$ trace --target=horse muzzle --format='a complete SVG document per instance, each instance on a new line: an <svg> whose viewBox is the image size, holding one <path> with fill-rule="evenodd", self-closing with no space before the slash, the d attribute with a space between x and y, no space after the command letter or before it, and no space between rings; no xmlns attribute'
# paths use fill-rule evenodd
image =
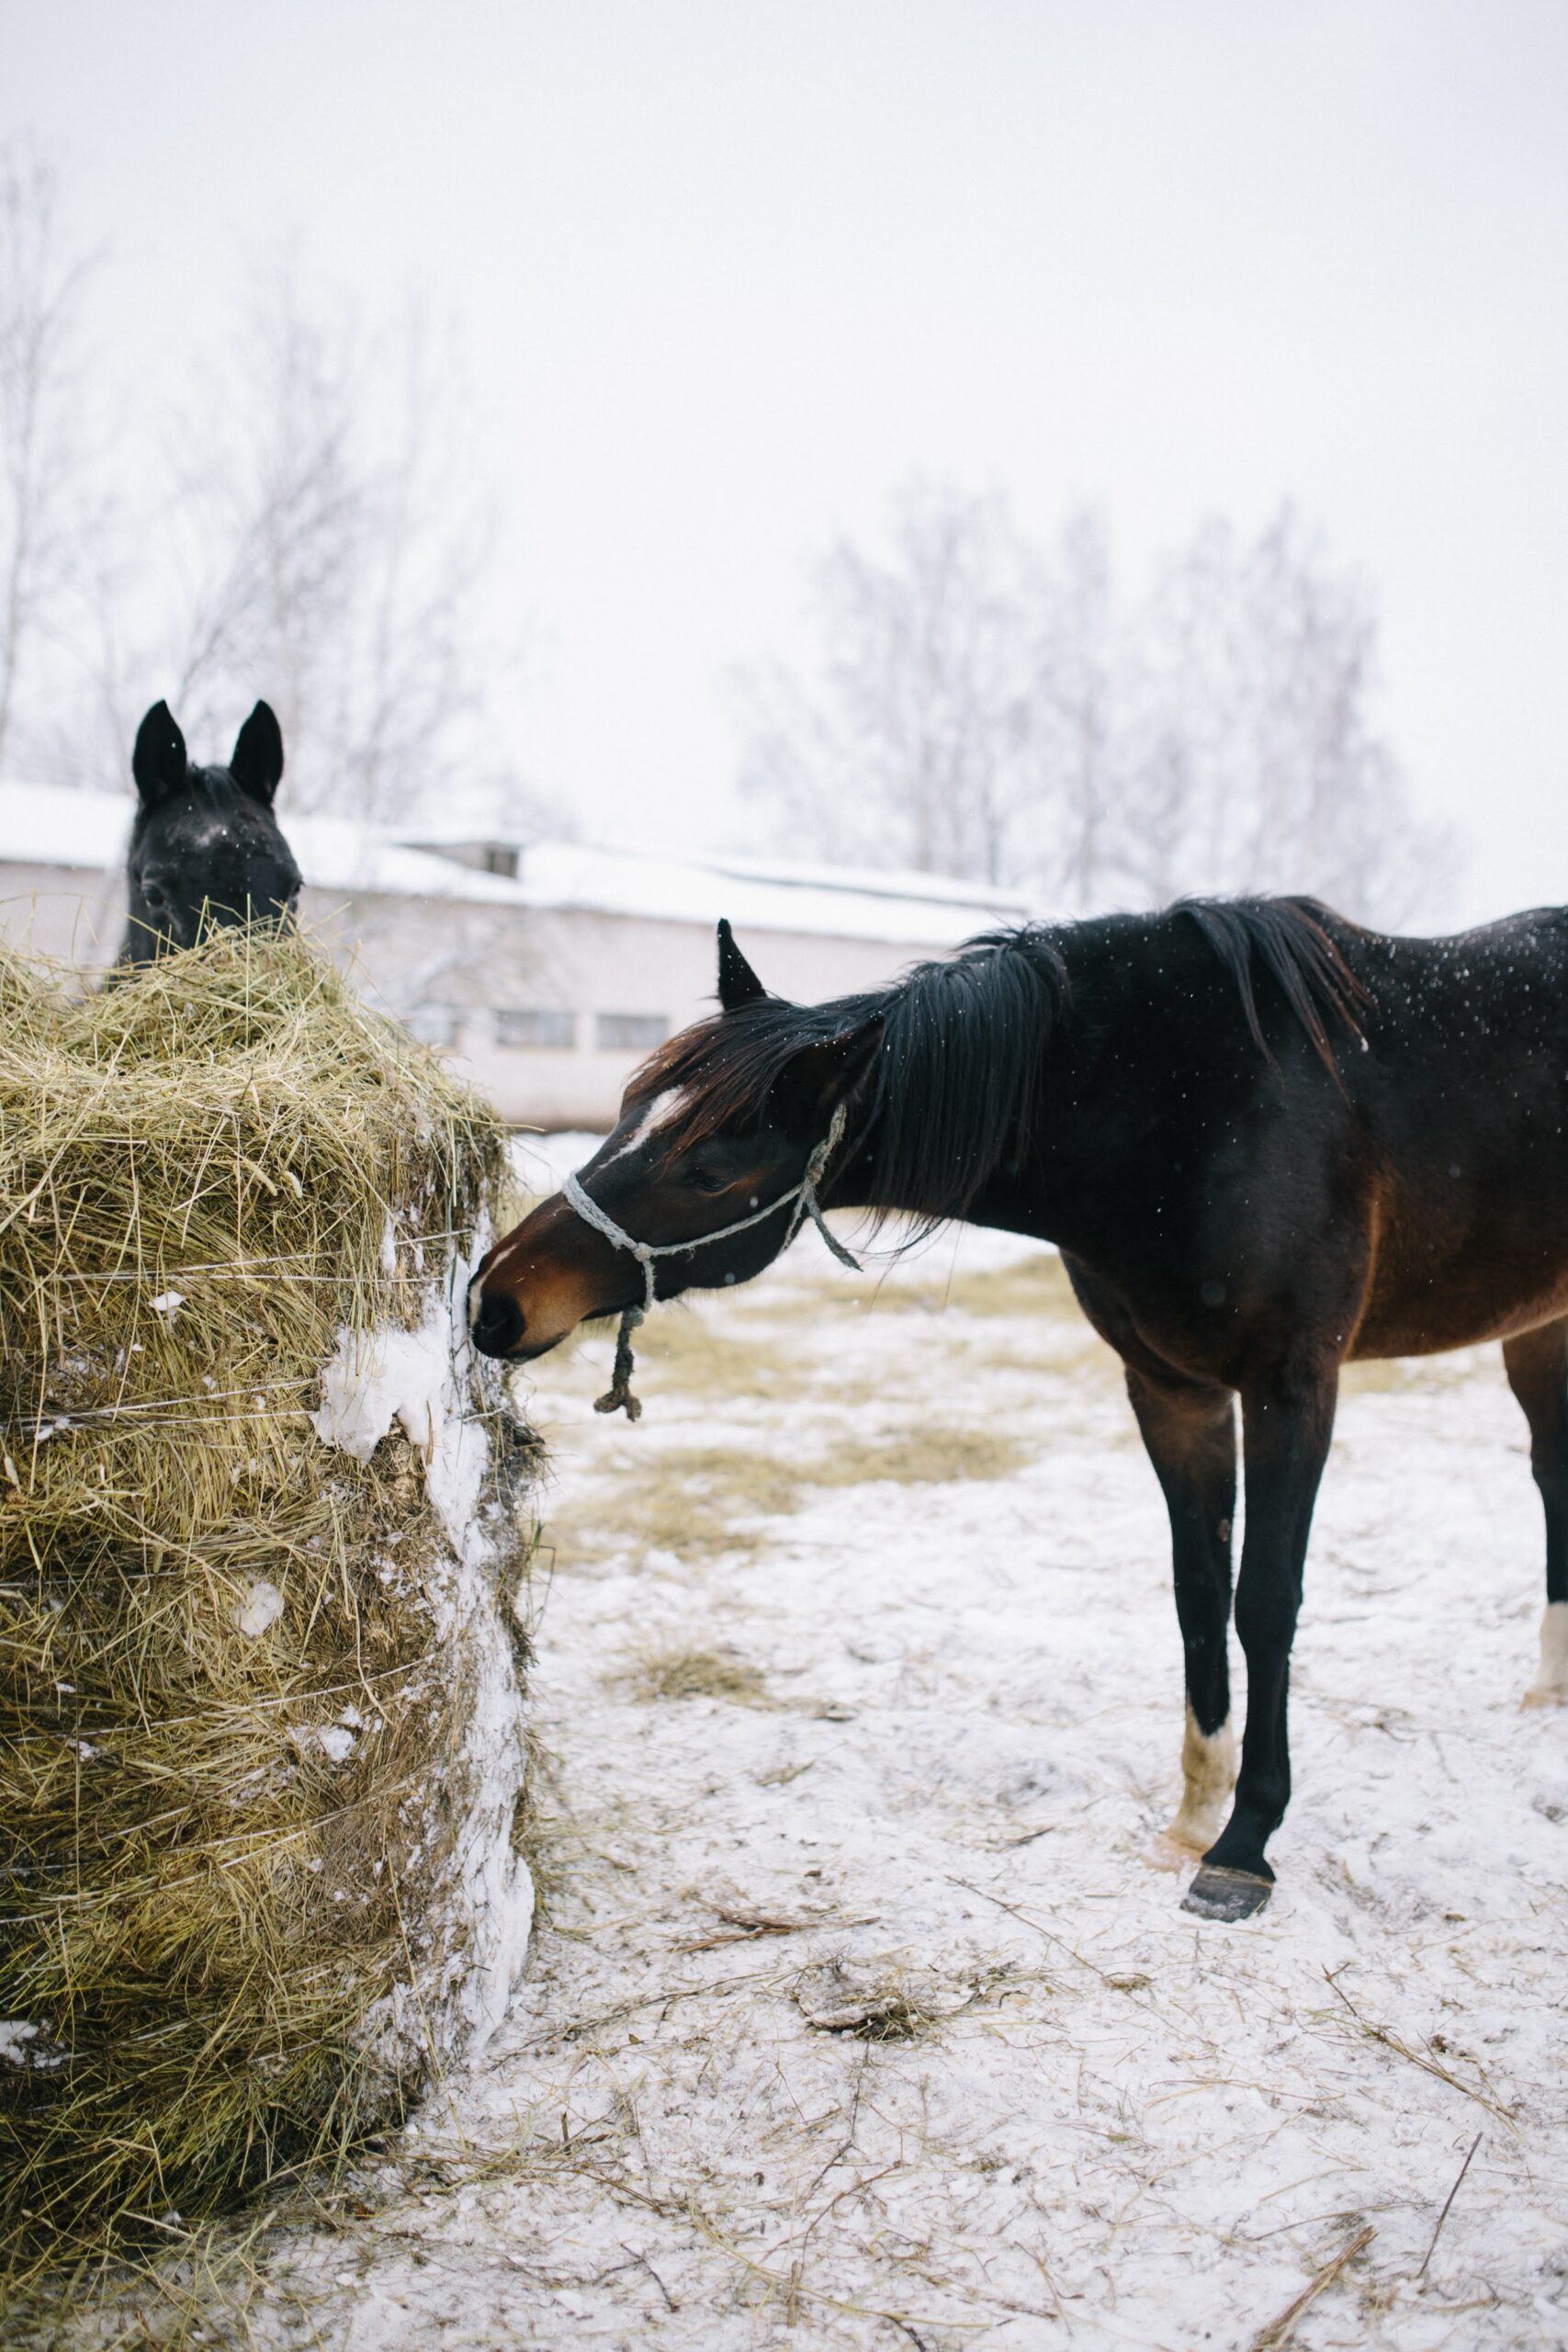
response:
<svg viewBox="0 0 1568 2352"><path fill-rule="evenodd" d="M472 1344L482 1354L516 1363L531 1362L563 1341L585 1318L616 1310L626 1272L598 1237L584 1230L558 1195L543 1204L492 1248L476 1272L468 1292L468 1325Z"/></svg>
<svg viewBox="0 0 1568 2352"><path fill-rule="evenodd" d="M523 1311L513 1299L501 1292L480 1291L470 1298L470 1340L479 1351L491 1357L506 1358L515 1355L525 1336L525 1324Z"/></svg>
<svg viewBox="0 0 1568 2352"><path fill-rule="evenodd" d="M528 1363L548 1352L570 1335L582 1317L574 1317L562 1328L544 1330L532 1327L521 1306L507 1291L483 1289L481 1278L477 1277L468 1295L469 1340L480 1354L516 1363Z"/></svg>

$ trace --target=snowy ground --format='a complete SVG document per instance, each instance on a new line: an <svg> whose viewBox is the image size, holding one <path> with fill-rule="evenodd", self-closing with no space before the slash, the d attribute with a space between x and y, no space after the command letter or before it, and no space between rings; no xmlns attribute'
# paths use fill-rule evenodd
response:
<svg viewBox="0 0 1568 2352"><path fill-rule="evenodd" d="M1540 1525L1518 1418L1493 1352L1352 1376L1319 1511L1292 1688L1297 1799L1271 1850L1281 1884L1259 1920L1226 1929L1179 1914L1180 1883L1143 1860L1176 1800L1182 1694L1161 1506L1110 1359L1077 1317L1054 1258L998 1238L968 1237L874 1280L841 1273L810 1236L754 1287L655 1317L639 1351L640 1426L594 1418L609 1341L546 1360L529 1385L555 1464L534 1694L547 1750L546 1920L502 2037L388 2156L323 2204L318 2226L276 2228L205 2294L201 2334L349 2352L536 2346L719 2352L810 2347L1399 2347L1568 2345L1568 1716L1520 1713L1542 1596ZM1473 2160L1423 2273L1442 2204L1479 2133ZM1329 2273L1293 2330L1280 2315Z"/></svg>

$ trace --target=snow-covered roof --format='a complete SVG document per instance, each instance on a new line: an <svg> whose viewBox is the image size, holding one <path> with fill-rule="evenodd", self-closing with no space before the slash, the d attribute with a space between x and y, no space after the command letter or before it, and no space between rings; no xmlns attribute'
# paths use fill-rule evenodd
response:
<svg viewBox="0 0 1568 2352"><path fill-rule="evenodd" d="M281 821L309 886L320 889L616 914L648 920L710 923L725 914L739 928L884 941L893 944L950 946L987 923L1022 920L1027 904L968 882L905 872L848 869L715 854L677 858L555 840L521 843L516 877L485 872L443 853L423 831L422 847L395 832L330 817L292 815L284 810ZM133 806L127 796L36 785L0 782L0 861L102 872L122 864Z"/></svg>

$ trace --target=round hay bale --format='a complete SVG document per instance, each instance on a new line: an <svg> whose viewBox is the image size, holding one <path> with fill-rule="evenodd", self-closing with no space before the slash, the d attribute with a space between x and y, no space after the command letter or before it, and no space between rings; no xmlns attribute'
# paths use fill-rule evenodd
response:
<svg viewBox="0 0 1568 2352"><path fill-rule="evenodd" d="M467 1350L460 1310L506 1162L500 1125L427 1054L360 1004L307 943L225 933L82 1001L0 953L0 2236L9 2245L194 2214L395 2120L428 2079L496 2022L525 1952L533 1892L515 1842L525 1775L521 1599L532 1440L511 1418L495 1368Z"/></svg>

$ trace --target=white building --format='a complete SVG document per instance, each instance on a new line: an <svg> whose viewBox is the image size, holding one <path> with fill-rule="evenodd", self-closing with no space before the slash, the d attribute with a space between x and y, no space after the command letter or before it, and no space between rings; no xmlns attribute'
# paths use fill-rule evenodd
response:
<svg viewBox="0 0 1568 2352"><path fill-rule="evenodd" d="M713 1008L716 921L728 915L749 958L771 989L800 1000L820 999L877 987L916 959L947 952L977 931L1022 919L1027 909L974 886L922 875L863 872L725 857L673 859L548 841L522 843L435 837L429 829L373 832L332 818L290 816L285 806L279 817L306 879L300 917L355 973L367 993L440 1049L517 1125L601 1128L612 1124L626 1074L655 1043ZM133 804L124 796L0 783L0 934L18 947L91 968L109 962L124 927L123 866Z"/></svg>

